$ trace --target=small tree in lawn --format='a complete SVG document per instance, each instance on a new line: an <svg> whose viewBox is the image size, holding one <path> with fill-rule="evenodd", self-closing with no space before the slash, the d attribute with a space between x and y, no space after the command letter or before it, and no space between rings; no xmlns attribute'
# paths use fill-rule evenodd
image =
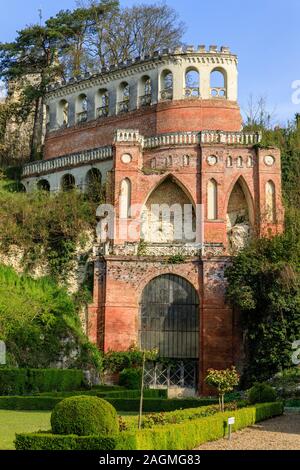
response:
<svg viewBox="0 0 300 470"><path fill-rule="evenodd" d="M240 376L236 370L236 369L233 365L230 369L222 370L218 370L210 369L207 371L207 375L205 380L206 384L213 387L217 389L219 398L220 411L224 412L224 397L225 393L229 393L239 384Z"/></svg>

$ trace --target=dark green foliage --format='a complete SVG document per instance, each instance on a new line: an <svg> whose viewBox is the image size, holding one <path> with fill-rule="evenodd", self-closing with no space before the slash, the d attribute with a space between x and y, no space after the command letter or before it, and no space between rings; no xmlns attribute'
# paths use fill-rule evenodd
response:
<svg viewBox="0 0 300 470"><path fill-rule="evenodd" d="M54 436L51 434L21 434L16 436L16 448L19 450L65 450L69 449L76 450L141 450L191 450L203 443L221 438L225 436L227 432L227 421L229 417L234 416L236 421L234 427L234 431L241 429L272 417L281 415L283 412L283 404L277 403L261 404L247 408L243 408L236 411L231 411L223 413L218 413L213 416L203 418L189 419L180 424L170 424L162 426L156 426L152 429L145 429L141 431L125 431L110 439L105 439L101 436L97 437L77 438L74 436Z"/></svg>
<svg viewBox="0 0 300 470"><path fill-rule="evenodd" d="M37 450L51 451L60 450L64 451L89 450L114 450L116 446L116 438L112 437L88 436L89 437L81 436L61 436L48 433L39 433L35 434L20 434L16 436L15 447L16 445L16 450L28 450L32 451Z"/></svg>
<svg viewBox="0 0 300 470"><path fill-rule="evenodd" d="M24 397L20 396L10 397L0 397L0 409L15 410L53 410L55 406L65 398L64 396L46 396L29 396ZM144 412L148 413L170 411L189 408L196 408L202 406L208 406L217 403L218 399L170 399L170 400L158 398L145 398L143 406ZM112 404L117 411L124 412L139 412L140 399L136 398L111 398L106 395L105 400Z"/></svg>
<svg viewBox="0 0 300 470"><path fill-rule="evenodd" d="M121 352L116 352L110 351L106 353L103 359L103 364L104 370L108 371L112 373L116 372L120 372L126 369L135 368L141 366L143 362L143 353L139 350L134 347L127 351Z"/></svg>
<svg viewBox="0 0 300 470"><path fill-rule="evenodd" d="M57 392L76 390L83 386L84 386L84 379L83 372L80 370L40 369L18 369L0 368L0 395L22 395L40 392L51 391L59 391Z"/></svg>
<svg viewBox="0 0 300 470"><path fill-rule="evenodd" d="M277 395L275 389L268 384L264 383L256 383L248 392L248 399L251 404L262 403L268 403L276 401L277 397Z"/></svg>
<svg viewBox="0 0 300 470"><path fill-rule="evenodd" d="M83 234L90 230L94 230L95 220L95 215L97 204L88 200L85 196L74 191L68 192L61 192L50 196L47 192L43 191L32 193L16 193L9 190L11 181L2 182L0 193L0 249L5 252L14 244L25 252L23 261L24 267L30 271L35 267L44 264L48 265L51 276L61 281L65 281L66 275L73 266L76 246L83 244L87 238Z"/></svg>
<svg viewBox="0 0 300 470"><path fill-rule="evenodd" d="M290 369L286 369L278 373L270 380L270 384L275 388L278 395L282 398L296 398L300 397L300 390L299 386L300 382L300 367L295 366Z"/></svg>
<svg viewBox="0 0 300 470"><path fill-rule="evenodd" d="M130 390L137 390L141 388L142 374L142 370L139 368L132 368L128 369L124 369L120 374L119 383L120 386L123 386Z"/></svg>
<svg viewBox="0 0 300 470"><path fill-rule="evenodd" d="M57 392L49 393L51 392L46 392L39 394L35 394L38 396L45 396L57 398L66 398L71 396L82 395L97 396L101 398L119 398L126 399L139 398L140 394L140 390L127 390L120 388L120 390L109 389L105 391L105 387L103 387L103 391L99 391L102 389L97 389L93 388L92 390L86 391ZM147 398L167 398L167 390L161 389L144 389L144 396Z"/></svg>
<svg viewBox="0 0 300 470"><path fill-rule="evenodd" d="M51 418L52 433L60 435L68 435L73 434L79 436L88 436L97 435L108 436L116 434L119 428L116 411L111 404L104 400L97 397L80 396L67 398L57 404L52 413Z"/></svg>
<svg viewBox="0 0 300 470"><path fill-rule="evenodd" d="M190 408L202 406L206 406L217 403L219 401L215 399L157 399L145 398L143 402L143 411L146 413L152 413L168 411L172 411L180 409ZM140 400L138 399L118 399L110 397L106 399L119 411L130 412L139 412Z"/></svg>
<svg viewBox="0 0 300 470"><path fill-rule="evenodd" d="M22 396L4 396L0 398L0 410L8 410L31 411L49 411L53 410L56 405L63 399L61 398L48 397Z"/></svg>
<svg viewBox="0 0 300 470"><path fill-rule="evenodd" d="M262 239L254 241L250 246L233 259L232 265L227 269L226 274L228 282L227 297L230 302L242 312L241 319L246 341L246 366L242 380L242 385L246 387L258 381L265 381L271 378L277 372L292 366L292 343L300 337L300 265L299 232L287 230L285 234L271 239Z"/></svg>
<svg viewBox="0 0 300 470"><path fill-rule="evenodd" d="M50 278L35 280L26 275L17 275L11 268L0 266L0 338L6 342L8 365L29 368L47 368L51 364L61 361L61 357L65 355L68 359L66 366L70 368L101 368L101 356L96 347L89 342L82 330L76 306L66 290L60 287ZM69 358L70 351L76 351L76 356Z"/></svg>
<svg viewBox="0 0 300 470"><path fill-rule="evenodd" d="M300 408L300 399L297 399L296 398L292 399L286 400L285 405L287 407L291 407Z"/></svg>

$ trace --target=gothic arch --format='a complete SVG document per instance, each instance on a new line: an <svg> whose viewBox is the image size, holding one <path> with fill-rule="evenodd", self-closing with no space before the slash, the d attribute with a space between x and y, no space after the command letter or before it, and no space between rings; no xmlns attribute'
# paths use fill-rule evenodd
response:
<svg viewBox="0 0 300 470"><path fill-rule="evenodd" d="M193 206L195 210L196 205L193 197L190 192L186 187L184 183L174 175L171 173L169 173L166 175L154 185L148 193L147 197L146 197L143 209L146 204L154 191L166 180L168 179L172 179L182 190L186 195L193 205Z"/></svg>
<svg viewBox="0 0 300 470"><path fill-rule="evenodd" d="M225 212L226 215L230 198L230 197L235 186L238 182L239 182L242 188L246 198L248 204L250 220L253 226L254 226L255 222L254 203L254 199L251 191L246 181L242 175L240 174L233 180L228 190L227 197L225 201L224 214Z"/></svg>
<svg viewBox="0 0 300 470"><path fill-rule="evenodd" d="M130 178L126 178L121 181L120 190L120 218L122 219L126 219L130 218L131 214L131 206L132 188L132 184Z"/></svg>
<svg viewBox="0 0 300 470"><path fill-rule="evenodd" d="M217 220L218 218L218 185L217 181L213 178L208 181L207 188L207 219L210 220Z"/></svg>
<svg viewBox="0 0 300 470"><path fill-rule="evenodd" d="M246 246L250 240L253 232L254 224L254 209L252 197L250 191L246 182L242 176L239 176L231 186L226 206L227 234L229 249L232 253L238 251Z"/></svg>
<svg viewBox="0 0 300 470"><path fill-rule="evenodd" d="M151 243L187 243L195 241L195 230L196 222L195 209L192 198L180 183L171 174L164 178L152 189L145 202L142 210L141 219L141 239Z"/></svg>

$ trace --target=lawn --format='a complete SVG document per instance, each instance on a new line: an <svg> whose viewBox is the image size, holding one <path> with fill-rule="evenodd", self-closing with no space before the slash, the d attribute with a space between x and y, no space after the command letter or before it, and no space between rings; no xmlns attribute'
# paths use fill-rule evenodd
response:
<svg viewBox="0 0 300 470"><path fill-rule="evenodd" d="M33 432L41 430L47 430L51 429L50 420L51 412L39 411L20 411L0 410L0 450L14 450L14 441L16 433L29 432ZM130 417L135 416L136 418L130 418L137 422L136 413L129 413L124 412L119 415Z"/></svg>
<svg viewBox="0 0 300 470"><path fill-rule="evenodd" d="M29 432L34 432L40 430L47 430L51 428L50 421L51 412L21 411L16 411L0 410L0 450L14 450L14 441L16 433Z"/></svg>

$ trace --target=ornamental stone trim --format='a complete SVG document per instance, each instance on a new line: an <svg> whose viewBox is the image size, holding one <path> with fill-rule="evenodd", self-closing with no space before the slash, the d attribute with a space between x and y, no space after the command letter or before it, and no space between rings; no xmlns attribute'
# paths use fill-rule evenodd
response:
<svg viewBox="0 0 300 470"><path fill-rule="evenodd" d="M44 174L68 167L75 167L79 165L83 165L95 162L97 162L113 158L113 146L107 146L72 154L66 155L52 159L47 160L39 161L32 163L25 164L23 167L22 177L27 177L32 176L36 174Z"/></svg>
<svg viewBox="0 0 300 470"><path fill-rule="evenodd" d="M228 65L232 64L237 65L238 61L237 56L231 53L229 48L222 46L219 50L210 48L206 50L205 46L201 46L197 49L191 46L185 49L181 48L177 48L173 50L166 49L162 51L156 51L152 56L144 57L138 57L134 60L130 60L126 62L117 64L113 64L109 67L104 67L95 74L87 73L76 78L72 77L67 81L60 81L52 83L48 87L47 99L64 97L66 93L71 94L92 87L106 84L113 80L122 79L143 72L148 71L156 67L158 63L161 65L167 65L179 61L188 65L197 64L203 64Z"/></svg>
<svg viewBox="0 0 300 470"><path fill-rule="evenodd" d="M239 132L208 131L196 132L186 132L168 133L146 138L140 134L139 130L135 129L119 129L115 131L114 144L123 143L136 143L145 149L152 149L166 146L207 145L221 144L230 145L254 145L260 143L262 138L261 133ZM24 165L23 170L22 177L27 177L35 175L46 174L67 167L74 167L113 158L113 146L106 146L77 153L65 155L57 158L29 163Z"/></svg>

